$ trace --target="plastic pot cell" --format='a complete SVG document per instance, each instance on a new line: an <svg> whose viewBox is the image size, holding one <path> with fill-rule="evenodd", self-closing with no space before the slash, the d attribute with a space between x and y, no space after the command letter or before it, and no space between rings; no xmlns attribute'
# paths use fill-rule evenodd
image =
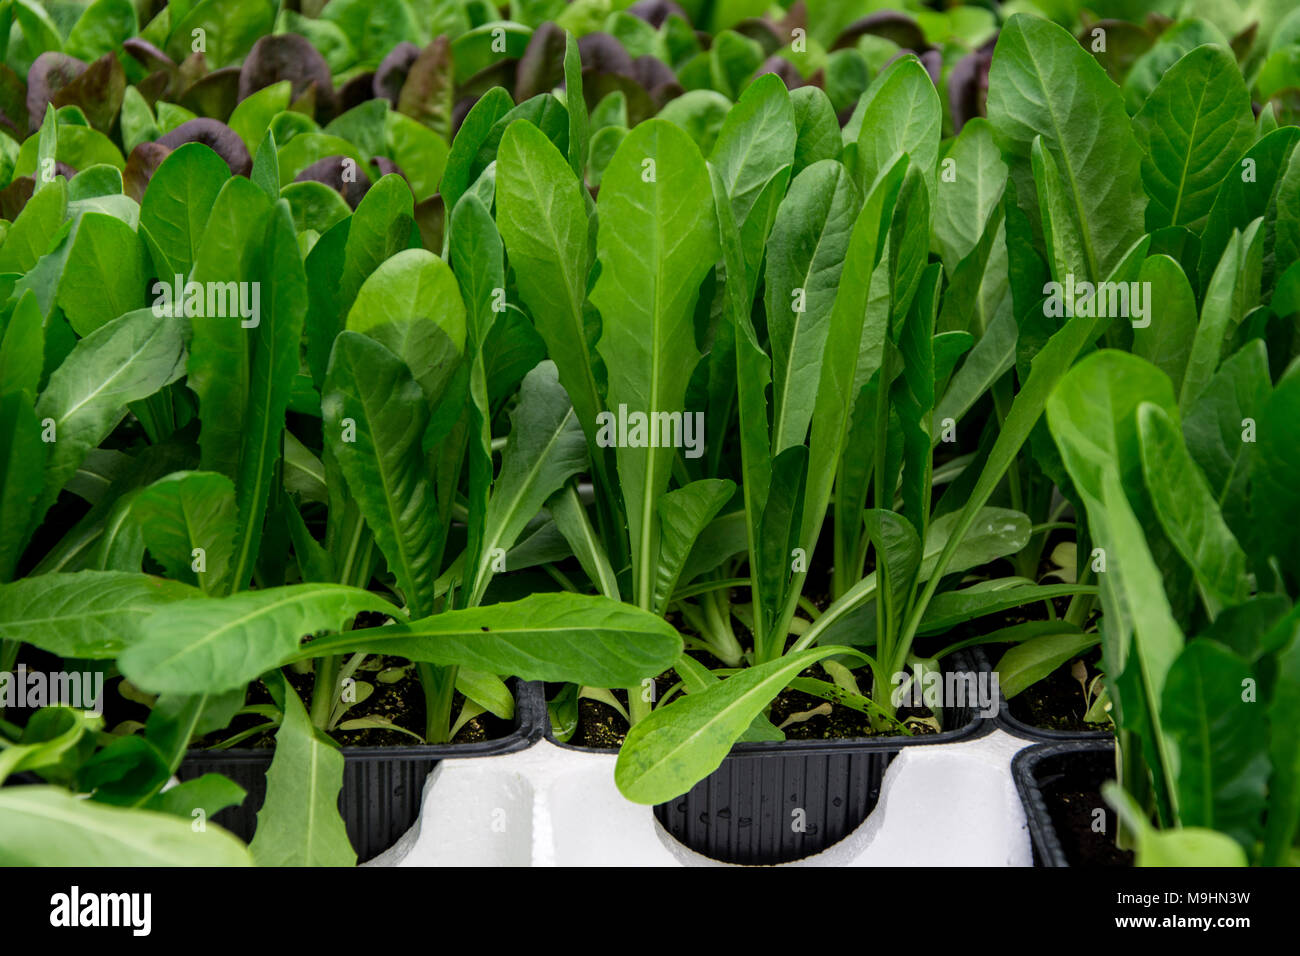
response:
<svg viewBox="0 0 1300 956"><path fill-rule="evenodd" d="M513 731L503 737L473 743L382 747L343 747L344 771L338 806L359 862L366 862L389 848L418 819L425 780L439 761L448 757L465 758L486 757L522 750L538 740L544 731L545 704L538 685L515 681L515 715ZM275 750L267 749L190 750L176 774L183 781L211 773L225 774L249 793L242 805L222 810L213 820L247 842L256 831L257 813L266 798L266 773Z"/></svg>

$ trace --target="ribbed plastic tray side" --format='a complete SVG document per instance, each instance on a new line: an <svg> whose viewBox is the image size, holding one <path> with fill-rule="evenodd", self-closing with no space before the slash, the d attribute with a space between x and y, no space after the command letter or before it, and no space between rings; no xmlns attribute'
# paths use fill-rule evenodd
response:
<svg viewBox="0 0 1300 956"><path fill-rule="evenodd" d="M339 799L340 812L359 862L365 862L390 847L417 820L426 777L441 759L482 757L522 750L544 734L545 702L538 684L519 682L515 688L516 701L515 728L507 737L467 744L343 748L344 770ZM209 773L223 773L249 793L241 806L228 808L215 815L213 820L247 842L256 833L257 813L266 799L266 774L275 750L268 748L224 751L190 750L176 775L184 781Z"/></svg>
<svg viewBox="0 0 1300 956"><path fill-rule="evenodd" d="M1046 800L1045 785L1051 774L1058 773L1061 763L1072 758L1096 759L1095 755L1107 755L1113 760L1114 740L1078 740L1039 744L1018 752L1012 762L1012 774L1024 807L1035 856L1036 865L1046 867L1067 867L1071 865L1063 848Z"/></svg>

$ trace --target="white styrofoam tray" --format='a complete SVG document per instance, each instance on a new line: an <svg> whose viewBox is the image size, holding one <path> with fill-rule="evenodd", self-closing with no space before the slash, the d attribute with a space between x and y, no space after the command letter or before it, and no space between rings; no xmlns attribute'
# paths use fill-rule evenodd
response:
<svg viewBox="0 0 1300 956"><path fill-rule="evenodd" d="M617 790L613 776L616 754L574 751L542 740L524 751L487 758L451 758L441 761L426 780L419 819L395 845L366 866L727 866L694 852L665 833L649 807L628 802ZM1009 768L1013 755L1032 743L998 729L975 740L904 748L887 768L877 806L857 829L824 851L785 866L1031 866L1032 854L1024 814Z"/></svg>

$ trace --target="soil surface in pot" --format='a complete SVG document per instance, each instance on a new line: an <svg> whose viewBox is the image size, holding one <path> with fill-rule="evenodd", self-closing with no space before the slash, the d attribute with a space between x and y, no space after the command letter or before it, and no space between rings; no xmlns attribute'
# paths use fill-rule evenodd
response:
<svg viewBox="0 0 1300 956"><path fill-rule="evenodd" d="M330 737L345 746L384 747L402 747L422 744L425 715L424 696L413 667L404 659L392 657L372 657L354 675L359 685L366 684L373 688L365 698L348 709L340 723L363 718L378 718L422 737L418 739L410 734L384 727L347 730L337 728L330 732ZM136 721L142 726L149 716L148 699L123 680L114 679L105 684L105 718L108 727L126 730ZM514 731L514 723L485 712L465 723L452 740L451 744L465 744L505 738ZM194 742L193 746L201 749L215 746L268 723L262 714L240 714L226 727ZM237 749L273 748L275 744L275 727L266 727L232 744ZM306 706L310 703L314 681L313 674L288 671L286 676ZM263 684L259 681L250 684L245 706L270 705L273 700ZM452 714L458 715L464 703L464 696L455 693Z"/></svg>
<svg viewBox="0 0 1300 956"><path fill-rule="evenodd" d="M787 688L774 701L768 716L772 723L782 728L788 740L816 740L899 735L895 730L881 733L872 730L868 714ZM566 743L575 746L602 749L619 749L629 729L628 723L616 709L603 702L583 697L579 699L576 730ZM907 722L914 736L940 732L930 721L931 711L925 708L899 708L898 717ZM657 693L665 693L676 681L675 673L669 672L656 679ZM830 682L831 678L818 664L799 675ZM613 695L626 707L626 691L616 690ZM548 689L548 699L553 698L556 688ZM870 680L869 675L860 674L859 680ZM710 659L709 666L720 666Z"/></svg>
<svg viewBox="0 0 1300 956"><path fill-rule="evenodd" d="M1037 682L1008 701L1010 715L1031 727L1068 732L1095 732L1109 730L1109 723L1092 723L1082 720L1088 705L1085 700L1083 687L1071 672L1075 660L1082 660L1086 668L1088 685L1100 672L1097 667L1100 657L1100 647L1093 647L1076 659L1066 662L1045 678ZM1008 645L989 645L988 657L995 667Z"/></svg>
<svg viewBox="0 0 1300 956"><path fill-rule="evenodd" d="M1089 753L1055 761L1052 770L1039 770L1040 786L1063 851L1072 866L1133 866L1133 853L1116 847L1117 817L1100 794L1102 784L1113 776L1109 755ZM1104 831L1098 832L1096 809L1104 810Z"/></svg>
<svg viewBox="0 0 1300 956"><path fill-rule="evenodd" d="M331 730L329 735L343 746L382 747L402 747L422 744L425 716L424 696L413 666L404 659L392 657L371 657L354 675L359 688L366 684L373 688L365 698L348 709L339 723L344 725L353 720L375 718L412 732L404 733L387 727ZM513 731L513 724L485 712L464 724L452 740L451 744L464 744L506 737ZM244 715L236 718L228 728L203 739L197 746L210 746L263 722L263 718ZM288 672L288 679L306 705L311 699L315 675ZM241 748L274 747L274 729L249 737L236 745ZM271 697L261 682L251 685L247 700L248 704L270 703ZM465 701L461 693L455 693L452 710L453 717L459 713Z"/></svg>

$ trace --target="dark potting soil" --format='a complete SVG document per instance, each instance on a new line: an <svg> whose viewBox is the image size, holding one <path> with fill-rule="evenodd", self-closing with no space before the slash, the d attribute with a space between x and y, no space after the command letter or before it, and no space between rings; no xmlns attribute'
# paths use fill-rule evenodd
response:
<svg viewBox="0 0 1300 956"><path fill-rule="evenodd" d="M368 660L366 670L357 670L356 679L370 684L375 688L369 697L348 709L342 721L366 717L379 717L421 736L421 740L396 730L377 728L331 731L330 737L345 746L372 747L398 747L422 744L425 714L423 693L413 668L393 683L380 682L377 677L384 669L405 667L405 659L385 657ZM143 723L149 718L147 705L122 695L124 681L114 678L105 682L105 725L111 729L129 721ZM507 737L514 730L513 723L485 713L469 721L460 729L451 744L464 744ZM236 735L266 723L266 718L255 713L236 716L229 726L195 741L194 746L201 749L214 747ZM275 747L275 728L269 728L232 745L239 749L260 749ZM314 679L313 674L287 671L288 680L307 706L310 702ZM246 705L270 704L273 700L261 681L250 684ZM464 702L463 695L455 693L452 715L458 714Z"/></svg>
<svg viewBox="0 0 1300 956"><path fill-rule="evenodd" d="M1108 725L1104 723L1090 723L1082 719L1088 706L1085 700L1083 686L1072 675L1073 660L1064 664L1051 674L1020 693L1008 702L1010 714L1028 725L1052 730L1082 732L1105 730ZM1081 656L1086 668L1088 685L1098 674L1097 664L1100 658L1100 648L1096 646Z"/></svg>
<svg viewBox="0 0 1300 956"><path fill-rule="evenodd" d="M1133 852L1117 848L1115 841L1118 825L1117 817L1100 794L1102 784L1113 776L1112 758L1106 754L1080 754L1059 762L1059 772L1042 774L1040 786L1062 849L1072 866L1093 867L1120 867L1133 865ZM1096 814L1100 808L1104 816Z"/></svg>
<svg viewBox="0 0 1300 956"><path fill-rule="evenodd" d="M1090 723L1082 719L1087 709L1083 687L1071 672L1076 659L1085 663L1088 685L1100 673L1097 666L1101 655L1100 647L1094 647L1065 663L1048 675L1008 701L1010 715L1032 727L1068 732L1088 732L1105 731L1110 725L1106 723ZM1009 645L988 645L986 652L994 668Z"/></svg>
<svg viewBox="0 0 1300 956"><path fill-rule="evenodd" d="M355 674L355 679L373 685L371 696L347 709L342 721L376 716L420 736L420 740L394 729L380 728L331 731L330 737L345 746L372 747L412 746L423 742L425 711L424 696L414 667L398 657L369 657ZM112 671L105 676L103 691L105 729L125 734L142 728L149 716L148 696L134 689ZM504 738L514 731L514 723L485 712L464 724L450 743L463 744ZM210 748L267 722L263 715L246 714L237 716L230 725L193 743L198 748ZM24 644L18 661L33 670L58 670L62 665L58 657ZM285 674L305 705L309 707L314 683L313 672L299 673L286 667ZM274 748L274 727L265 731L243 739L232 746L241 749ZM260 681L250 684L245 705L272 704L272 697ZM380 626L385 617L367 613L358 616L358 626ZM12 709L5 716L22 726L32 711ZM389 683L377 679L386 669L392 673L406 669L399 679ZM453 720L465 702L462 694L453 695ZM86 662L86 670L105 670L110 662Z"/></svg>
<svg viewBox="0 0 1300 956"><path fill-rule="evenodd" d="M774 701L768 715L772 723L779 726L793 715L817 712L806 719L794 722L783 728L787 740L847 739L877 736L897 736L897 731L878 732L872 729L868 714L787 688ZM578 702L578 721L574 733L567 743L574 746L602 749L616 749L620 747L629 729L627 721L617 710L603 702L581 697ZM926 718L932 715L927 708L898 708L898 716L902 721L912 717ZM830 676L817 664L799 675L830 682ZM939 732L931 725L914 721L909 726L914 736ZM661 694L674 684L673 674L658 677L655 685ZM614 696L626 707L626 693L616 689ZM869 676L860 673L859 679L869 683Z"/></svg>
<svg viewBox="0 0 1300 956"><path fill-rule="evenodd" d="M355 679L372 685L374 689L368 698L348 708L341 722L368 717L378 717L420 736L421 740L396 730L381 728L330 731L329 736L344 746L371 747L397 747L417 745L423 742L425 707L422 689L413 666L398 680L389 684L376 679L385 669L406 667L408 661L395 657L370 658L354 675ZM451 744L464 744L506 737L513 731L512 723L485 713L467 722L452 739ZM209 747L228 739L235 734L264 722L263 717L244 715L235 719L229 728L210 735L197 743L197 747ZM310 702L314 681L314 674L288 671L287 678L306 705ZM275 745L274 728L237 743L238 748L269 748ZM248 704L271 703L270 695L258 681L249 688ZM454 696L452 712L454 718L464 704L464 697L457 692Z"/></svg>

